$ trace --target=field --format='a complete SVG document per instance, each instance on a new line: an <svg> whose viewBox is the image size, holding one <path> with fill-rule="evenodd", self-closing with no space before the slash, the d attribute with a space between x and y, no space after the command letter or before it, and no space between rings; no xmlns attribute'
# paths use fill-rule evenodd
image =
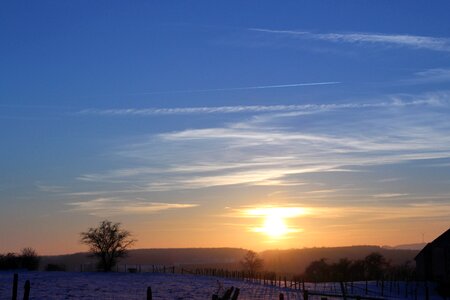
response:
<svg viewBox="0 0 450 300"><path fill-rule="evenodd" d="M239 299L274 299L278 297L279 289L274 287L263 287L258 284L245 283L241 281L224 280L213 277L188 275L143 273L138 274L122 273L93 273L59 272L24 272L19 274L19 295L18 299L22 299L22 288L27 278L31 283L31 290L30 299L145 299L147 287L151 286L153 293L153 299L209 299L220 287L224 289L234 286L242 288ZM11 299L13 272L0 272L0 299Z"/></svg>
<svg viewBox="0 0 450 300"><path fill-rule="evenodd" d="M29 279L31 283L30 299L146 299L146 291L149 285L153 290L153 299L203 299L210 299L220 288L222 292L233 285L241 289L239 299L278 299L281 291L284 295L284 299L303 299L300 291L298 291L237 280L217 278L218 277L172 274L144 273L131 274L127 273L103 273L59 272L20 272L19 277L19 290L18 299L22 299L24 282ZM0 272L0 299L11 299L13 272ZM405 297L405 286L400 284L389 289L387 284L384 296L390 299L415 299L411 292ZM311 291L315 290L327 293L336 293L340 292L338 283L321 284L306 284L307 289ZM364 295L365 289L365 283L354 283L352 294ZM370 282L368 288L372 296L380 295L375 282ZM423 286L418 286L418 299L425 299ZM442 299L435 294L431 285L430 288L430 299ZM309 299L321 299L320 296L310 296ZM350 294L350 286L347 290ZM416 287L409 289L414 291Z"/></svg>

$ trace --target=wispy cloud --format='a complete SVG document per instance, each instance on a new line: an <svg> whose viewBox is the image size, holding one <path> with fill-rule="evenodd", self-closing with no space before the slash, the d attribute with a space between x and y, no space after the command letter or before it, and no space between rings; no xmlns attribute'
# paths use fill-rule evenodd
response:
<svg viewBox="0 0 450 300"><path fill-rule="evenodd" d="M408 82L415 83L431 83L446 82L450 81L450 69L440 68L432 68L434 69L430 69L414 73L415 77L415 78L408 80Z"/></svg>
<svg viewBox="0 0 450 300"><path fill-rule="evenodd" d="M81 114L90 114L110 116L133 115L149 116L154 115L166 115L189 114L212 114L249 113L256 113L273 112L286 111L309 110L320 108L316 105L279 105L265 106L259 105L257 106L230 106L208 107L189 107L167 108L151 108L137 109L133 108L121 109L86 109L79 112Z"/></svg>
<svg viewBox="0 0 450 300"><path fill-rule="evenodd" d="M450 217L450 205L447 203L442 204L438 203L421 203L420 205L410 204L403 204L400 206L393 206L380 210L379 206L357 207L333 207L321 208L325 211L330 212L322 215L328 218L338 218L349 219L356 223L392 222L396 222L397 223L402 220L410 220L414 221L425 220L429 220L435 218L446 218ZM320 208L315 208L316 212L320 211ZM316 217L320 217L321 215L317 214Z"/></svg>
<svg viewBox="0 0 450 300"><path fill-rule="evenodd" d="M405 179L403 178L396 177L393 177L389 178L385 178L378 180L378 182L385 183L395 182L400 181Z"/></svg>
<svg viewBox="0 0 450 300"><path fill-rule="evenodd" d="M297 177L302 174L314 173L359 171L363 167L403 162L414 160L443 158L450 157L450 122L447 115L450 92L440 92L417 95L393 95L374 103L355 103L266 107L260 110L252 108L253 113L240 121L215 127L186 129L141 137L141 142L123 145L115 153L122 158L140 162L138 167L115 169L104 172L83 174L78 178L84 181L118 184L136 192L166 191L182 189L195 189L216 186L244 184L256 186L263 185L293 186L305 183ZM293 124L299 122L297 110L307 109L321 113L299 126ZM205 108L200 111L228 111L232 108Z"/></svg>
<svg viewBox="0 0 450 300"><path fill-rule="evenodd" d="M41 182L36 182L35 185L38 190L42 192L51 193L59 193L63 192L67 190L67 187L63 186L52 185L48 185Z"/></svg>
<svg viewBox="0 0 450 300"><path fill-rule="evenodd" d="M133 214L146 214L159 212L172 209L180 209L197 207L197 204L167 203L151 202L140 199L129 199L107 198L97 198L92 200L68 203L68 205L72 207L71 211L80 211L85 212L91 215L100 216L112 216L120 214L122 215Z"/></svg>
<svg viewBox="0 0 450 300"><path fill-rule="evenodd" d="M437 105L446 104L442 98L434 97L427 97L423 99L416 99L412 101L404 100L398 97L392 97L392 101L365 103L341 103L290 105L260 105L244 106L240 105L236 106L197 107L156 108L140 108L106 109L85 109L78 112L79 114L90 115L115 116L143 116L166 115L208 114L225 114L248 113L253 113L258 114L276 112L290 112L309 113L324 112L332 110L371 108L381 108L426 105Z"/></svg>
<svg viewBox="0 0 450 300"><path fill-rule="evenodd" d="M302 207L293 205L289 206L271 205L267 205L263 206L250 206L243 208L238 209L234 210L238 213L238 216L242 217L253 218L257 218L271 216L277 216L283 218L293 218L310 214L310 208Z"/></svg>
<svg viewBox="0 0 450 300"><path fill-rule="evenodd" d="M450 51L450 38L441 37L419 36L415 35L399 34L363 33L354 32L342 33L316 33L307 31L285 30L278 30L259 28L250 28L249 31L271 34L280 35L295 38L310 39L341 43L368 44L375 44L397 46L448 52Z"/></svg>
<svg viewBox="0 0 450 300"><path fill-rule="evenodd" d="M372 196L375 198L391 198L404 197L410 195L406 193L382 193L380 194L376 194Z"/></svg>

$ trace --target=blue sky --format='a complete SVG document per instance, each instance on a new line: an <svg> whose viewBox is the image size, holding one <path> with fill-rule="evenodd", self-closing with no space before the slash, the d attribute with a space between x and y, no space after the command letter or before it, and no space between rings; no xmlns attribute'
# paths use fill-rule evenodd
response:
<svg viewBox="0 0 450 300"><path fill-rule="evenodd" d="M12 251L30 245L45 253L60 253L82 249L76 234L104 218L123 222L137 235L140 247L236 246L256 249L357 244L395 244L421 241L423 232L429 240L448 228L450 213L450 60L449 3L445 1L348 1L280 2L258 1L196 2L44 1L18 1L0 3L0 135L3 141L0 150L0 251ZM283 238L262 239L257 229L265 215L251 215L251 208L298 209L302 213L282 215L289 229Z"/></svg>

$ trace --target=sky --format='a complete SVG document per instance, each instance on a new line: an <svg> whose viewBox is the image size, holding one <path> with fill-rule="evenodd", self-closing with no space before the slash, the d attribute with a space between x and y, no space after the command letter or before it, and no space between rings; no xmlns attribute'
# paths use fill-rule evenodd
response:
<svg viewBox="0 0 450 300"><path fill-rule="evenodd" d="M43 1L2 1L0 5L0 252L17 252L24 247L32 247L42 254L60 254L88 250L80 242L80 233L106 219L120 223L137 238L135 248L198 247L239 247L257 250L350 245L396 245L431 241L450 226L450 5L449 1L139 1Z"/></svg>

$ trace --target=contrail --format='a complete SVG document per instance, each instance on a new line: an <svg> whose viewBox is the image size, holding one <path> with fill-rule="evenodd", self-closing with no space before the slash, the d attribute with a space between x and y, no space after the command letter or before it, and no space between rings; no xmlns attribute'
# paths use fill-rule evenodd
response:
<svg viewBox="0 0 450 300"><path fill-rule="evenodd" d="M296 87L311 86L328 85L332 85L339 84L342 82L332 81L327 82L321 82L299 83L288 84L274 85L255 86L241 87L220 88L212 89L199 89L185 90L163 91L157 91L149 92L133 93L128 95L139 95L162 94L185 93L211 92L224 91L252 90L263 89L285 88Z"/></svg>

